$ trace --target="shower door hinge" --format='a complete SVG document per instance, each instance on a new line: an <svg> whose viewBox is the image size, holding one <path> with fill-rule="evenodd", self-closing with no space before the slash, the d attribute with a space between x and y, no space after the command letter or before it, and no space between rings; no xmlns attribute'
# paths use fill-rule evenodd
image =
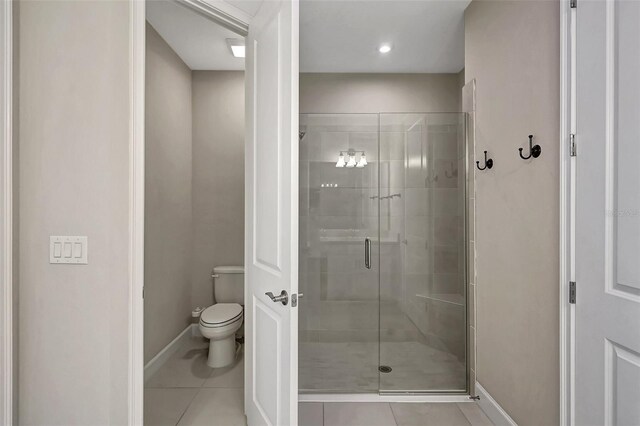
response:
<svg viewBox="0 0 640 426"><path fill-rule="evenodd" d="M576 149L576 139L575 134L571 133L569 137L569 145L570 156L575 158L577 150Z"/></svg>
<svg viewBox="0 0 640 426"><path fill-rule="evenodd" d="M577 8L577 0L570 0L570 8Z"/></svg>
<svg viewBox="0 0 640 426"><path fill-rule="evenodd" d="M575 304L576 302L576 282L574 281L570 281L569 284L569 303L571 304Z"/></svg>

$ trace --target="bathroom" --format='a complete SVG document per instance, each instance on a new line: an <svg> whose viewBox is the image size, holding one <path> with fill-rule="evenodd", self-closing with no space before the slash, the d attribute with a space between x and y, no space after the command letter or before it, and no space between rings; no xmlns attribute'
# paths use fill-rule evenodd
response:
<svg viewBox="0 0 640 426"><path fill-rule="evenodd" d="M318 425L334 426L640 424L640 283L640 201L638 179L640 2L623 0L375 0L353 1L281 0L11 1L0 3L1 202L0 423L39 425Z"/></svg>
<svg viewBox="0 0 640 426"><path fill-rule="evenodd" d="M244 45L243 38L175 2L152 1L147 4L146 42L145 257L144 326L145 394L145 424L196 424L211 400L233 407L233 401L241 402L244 377L242 344L242 302L244 291L243 265L244 197L244 59L233 55L232 44ZM209 361L209 343L214 340L219 349ZM200 320L210 325L200 329ZM218 285L214 296L214 281ZM240 414L242 406L235 404ZM220 417L222 424L230 424Z"/></svg>
<svg viewBox="0 0 640 426"><path fill-rule="evenodd" d="M450 56L452 60L431 60L426 56L413 66L402 46L403 37L395 37L395 61L388 60L382 50L372 59L366 45L346 63L336 59L330 48L334 40L323 40L321 23L335 13L329 3L308 2L301 7L300 105L299 176L299 279L302 298L299 303L299 380L301 417L317 408L324 394L469 394L466 300L466 173L467 115L462 112L464 65L460 10L451 20L452 30L440 37L458 37L452 47L442 47L436 56ZM145 377L146 424L156 424L157 407L174 406L174 424L189 424L231 400L238 400L244 384L242 311L237 306L217 319L212 310L243 301L244 165L244 79L242 58L235 58L224 41L241 38L174 2L152 2L147 6L145 224ZM226 350L210 351L205 319L214 316L220 324L237 330L233 339L225 333ZM364 38L379 38L370 22L355 18L351 30ZM382 21L389 5L375 4L370 17ZM345 14L356 15L359 4L336 3ZM362 248L365 240L369 244L366 265ZM417 34L425 39L436 32Z"/></svg>
<svg viewBox="0 0 640 426"><path fill-rule="evenodd" d="M262 203L267 214L278 198L263 193L255 199L246 198L248 182L258 183L245 167L252 153L247 153L245 91L244 59L234 57L234 47L244 48L243 35L211 21L178 2L164 1L147 5L145 227L145 424L199 424L216 417L216 424L245 424L247 386L252 385L256 360L244 362L260 341L245 341L245 318L249 309L267 314L255 324L268 323L273 301L297 308L296 347L298 419L301 425L411 424L417 418L454 424L492 424L471 397L476 397L475 260L475 179L479 172L491 177L492 159L479 156L476 146L475 79L466 73L469 56L465 49L465 11L470 2L368 2L364 16L362 2L301 2L300 7L300 61L297 132L297 217L290 220L297 225L297 294L288 295L248 289L245 267L248 254L247 204ZM264 273L280 262L278 247L272 261L259 261ZM253 167L272 167L273 159L267 155ZM428 40L419 53L412 49L413 40Z"/></svg>

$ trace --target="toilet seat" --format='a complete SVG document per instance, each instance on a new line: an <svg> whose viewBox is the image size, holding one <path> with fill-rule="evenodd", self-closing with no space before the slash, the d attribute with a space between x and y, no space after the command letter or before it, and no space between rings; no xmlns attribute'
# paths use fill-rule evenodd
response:
<svg viewBox="0 0 640 426"><path fill-rule="evenodd" d="M203 327L212 328L224 327L237 321L242 320L243 312L243 308L240 304L234 303L218 303L206 308L202 313L200 319L200 323Z"/></svg>

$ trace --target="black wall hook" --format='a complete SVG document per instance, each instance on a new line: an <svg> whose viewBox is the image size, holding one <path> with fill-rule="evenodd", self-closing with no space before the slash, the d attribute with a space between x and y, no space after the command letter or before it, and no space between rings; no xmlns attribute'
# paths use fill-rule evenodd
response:
<svg viewBox="0 0 640 426"><path fill-rule="evenodd" d="M523 148L519 148L519 154L522 159L526 160L532 157L534 158L538 158L541 154L541 149L540 145L536 144L534 147L533 142L533 135L529 135L529 144L530 152L528 156L526 157L522 155Z"/></svg>
<svg viewBox="0 0 640 426"><path fill-rule="evenodd" d="M491 169L493 165L493 159L489 158L488 160L487 157L487 152L485 149L484 154L485 159L485 163L484 167L481 168L479 164L479 161L476 161L477 168L482 171L483 170L487 169Z"/></svg>

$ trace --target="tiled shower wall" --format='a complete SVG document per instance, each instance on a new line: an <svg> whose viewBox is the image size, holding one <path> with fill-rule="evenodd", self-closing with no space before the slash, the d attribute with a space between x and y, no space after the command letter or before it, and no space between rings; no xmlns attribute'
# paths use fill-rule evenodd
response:
<svg viewBox="0 0 640 426"><path fill-rule="evenodd" d="M398 239L397 254L392 255L385 246L381 259L381 289L392 288L394 294L381 293L381 299L391 297L419 330L423 338L435 341L463 363L465 359L465 289L464 200L464 169L465 165L463 120L461 114L382 114L381 119L381 181L380 185L381 207L381 232ZM392 282L387 286L385 282L387 276ZM401 197L386 198L395 194ZM381 327L386 328L383 320Z"/></svg>

